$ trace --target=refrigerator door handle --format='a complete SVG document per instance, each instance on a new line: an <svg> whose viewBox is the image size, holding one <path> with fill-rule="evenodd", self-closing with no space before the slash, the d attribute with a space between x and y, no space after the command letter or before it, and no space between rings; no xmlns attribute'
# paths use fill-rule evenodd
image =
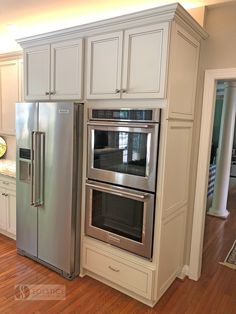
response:
<svg viewBox="0 0 236 314"><path fill-rule="evenodd" d="M32 206L36 206L36 172L35 165L36 147L36 131L32 131L31 134L31 204Z"/></svg>
<svg viewBox="0 0 236 314"><path fill-rule="evenodd" d="M41 207L44 203L44 182L45 164L45 133L43 132L37 132L38 137L39 141L39 160L38 165L39 181L38 179L39 187L39 193L37 205Z"/></svg>

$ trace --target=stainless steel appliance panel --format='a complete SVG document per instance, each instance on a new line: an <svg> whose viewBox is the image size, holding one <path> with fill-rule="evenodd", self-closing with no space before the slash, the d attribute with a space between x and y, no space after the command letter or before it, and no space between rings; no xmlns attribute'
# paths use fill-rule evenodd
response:
<svg viewBox="0 0 236 314"><path fill-rule="evenodd" d="M45 134L44 151L45 149L44 171L44 184L43 188L44 194L44 202L42 206L38 208L38 258L60 269L69 274L73 271L74 267L75 233L76 214L77 170L76 155L77 149L76 126L77 112L78 106L71 103L39 103L39 130Z"/></svg>
<svg viewBox="0 0 236 314"><path fill-rule="evenodd" d="M37 208L31 205L32 191L31 187L32 183L32 149L31 145L32 139L32 132L37 131L38 127L38 103L18 103L16 106L16 159L17 163L16 172L16 203L17 215L16 238L17 248L28 253L33 256L37 257ZM23 152L21 157L19 152Z"/></svg>

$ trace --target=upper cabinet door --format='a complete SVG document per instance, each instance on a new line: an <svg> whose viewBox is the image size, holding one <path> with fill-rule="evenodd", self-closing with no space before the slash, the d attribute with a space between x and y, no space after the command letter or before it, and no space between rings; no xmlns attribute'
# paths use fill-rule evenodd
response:
<svg viewBox="0 0 236 314"><path fill-rule="evenodd" d="M161 23L159 24L132 29L125 31L124 40L124 58L123 63L122 98L165 98L165 92L166 70L168 35L168 23Z"/></svg>
<svg viewBox="0 0 236 314"><path fill-rule="evenodd" d="M0 64L0 104L1 132L12 135L15 134L15 104L19 99L19 85L18 64L18 60L4 62Z"/></svg>
<svg viewBox="0 0 236 314"><path fill-rule="evenodd" d="M121 71L122 49L122 44L123 32L116 32L108 34L101 35L88 38L87 45L87 99L109 99L120 98L121 78Z"/></svg>
<svg viewBox="0 0 236 314"><path fill-rule="evenodd" d="M39 46L30 48L24 50L24 74L25 80L24 84L25 92L25 100L45 100L49 99L50 87L50 79L49 81L50 75L49 65L50 59L50 45L43 45Z"/></svg>
<svg viewBox="0 0 236 314"><path fill-rule="evenodd" d="M83 58L83 43L82 39L58 43L51 45L51 99L55 100L66 99L82 99L82 88Z"/></svg>

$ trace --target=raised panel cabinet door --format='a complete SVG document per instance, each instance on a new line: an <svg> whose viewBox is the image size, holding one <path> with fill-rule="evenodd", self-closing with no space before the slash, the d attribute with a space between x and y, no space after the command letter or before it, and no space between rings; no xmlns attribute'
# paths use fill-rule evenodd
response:
<svg viewBox="0 0 236 314"><path fill-rule="evenodd" d="M1 189L0 187L0 229L5 230L6 230L7 226L7 211L6 202L5 189Z"/></svg>
<svg viewBox="0 0 236 314"><path fill-rule="evenodd" d="M113 99L120 98L121 78L122 45L123 36L123 32L116 32L108 34L101 35L88 38L87 43L87 99Z"/></svg>
<svg viewBox="0 0 236 314"><path fill-rule="evenodd" d="M50 45L43 45L39 46L30 48L24 50L24 77L25 79L24 84L25 96L25 100L45 100L49 99L50 87L50 79L49 81L50 75Z"/></svg>
<svg viewBox="0 0 236 314"><path fill-rule="evenodd" d="M54 44L51 45L51 99L55 100L70 99L82 99L82 90L83 68L83 39L78 39Z"/></svg>
<svg viewBox="0 0 236 314"><path fill-rule="evenodd" d="M16 195L14 191L6 190L7 214L7 226L6 230L10 233L14 235L16 235Z"/></svg>
<svg viewBox="0 0 236 314"><path fill-rule="evenodd" d="M173 28L173 34L172 32L173 40L171 46L170 69L170 73L168 97L169 101L168 112L168 118L178 119L179 118L192 120L194 117L194 113L196 90L197 79L198 71L198 66L200 43L184 29L179 25L175 24Z"/></svg>
<svg viewBox="0 0 236 314"><path fill-rule="evenodd" d="M15 134L15 104L19 99L19 82L18 67L18 63L17 59L12 61L8 61L0 64L0 79L1 85L0 89L1 115L1 129L4 133L9 134Z"/></svg>
<svg viewBox="0 0 236 314"><path fill-rule="evenodd" d="M161 23L159 24L127 30L124 34L124 54L123 63L122 98L165 98L165 93L166 71L168 36L168 23Z"/></svg>

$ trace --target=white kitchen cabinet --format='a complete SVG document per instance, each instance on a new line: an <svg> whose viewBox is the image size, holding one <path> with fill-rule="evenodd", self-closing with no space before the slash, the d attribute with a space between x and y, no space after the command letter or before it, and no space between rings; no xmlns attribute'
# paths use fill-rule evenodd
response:
<svg viewBox="0 0 236 314"><path fill-rule="evenodd" d="M15 134L15 103L20 100L20 85L19 64L19 60L12 60L10 61L6 61L0 62L0 121L1 119L0 127L0 131L2 134L13 135Z"/></svg>
<svg viewBox="0 0 236 314"><path fill-rule="evenodd" d="M105 251L102 249L93 245L89 245L89 240L87 240L88 244L86 243L83 248L83 262L85 267L97 275L107 279L137 294L147 298L151 298L151 288L153 277L153 270L149 268L146 268L139 264L126 260L120 256L113 255L109 252Z"/></svg>
<svg viewBox="0 0 236 314"><path fill-rule="evenodd" d="M47 99L55 99L58 89L58 99L69 99L68 94L73 94L78 82L76 75L77 66L75 48L66 50L58 43L84 38L86 42L86 55L85 84L86 98L93 101L85 102L85 113L90 107L111 108L162 108L161 116L158 167L155 211L152 260L148 260L124 250L87 236L85 232L85 189L82 190L81 221L81 261L80 276L88 275L150 306L154 306L177 276L183 278L187 273L188 267L186 259L186 222L191 218L189 192L191 181L192 132L195 125L194 118L199 49L201 40L207 38L207 34L187 12L178 4L169 5L89 24L18 40L25 52L25 68L27 69L27 53L45 47L47 58L42 50L37 65L46 77L43 83L49 84L43 89L39 83L42 96L48 91ZM37 71L34 70L30 78L27 71L24 76L26 84L25 91L29 82L36 89ZM85 124L84 129L84 169L86 169L86 141L87 137ZM40 63L45 59L47 64L45 74ZM86 180L86 170L83 174L84 187ZM34 95L31 91L31 96L28 100L34 99ZM40 100L39 95L35 99Z"/></svg>
<svg viewBox="0 0 236 314"><path fill-rule="evenodd" d="M165 94L165 81L167 53L168 23L159 23L154 25L130 29L123 32L116 32L97 36L89 37L87 43L87 99L140 98L163 98Z"/></svg>
<svg viewBox="0 0 236 314"><path fill-rule="evenodd" d="M68 41L55 43L53 44L41 45L25 49L24 54L24 70L25 72L24 79L25 100L60 100L81 99L82 97L83 50L83 44L82 39Z"/></svg>
<svg viewBox="0 0 236 314"><path fill-rule="evenodd" d="M5 189L0 188L0 229L6 230L7 222L7 213L6 202L5 193Z"/></svg>
<svg viewBox="0 0 236 314"><path fill-rule="evenodd" d="M9 179L6 177L1 176L0 179L0 233L1 233L12 238L16 238L16 195L15 184L14 179Z"/></svg>
<svg viewBox="0 0 236 314"><path fill-rule="evenodd" d="M87 77L87 98L102 98L115 99L120 98L121 80L121 70L122 52L122 48L123 32L115 32L110 34L100 35L88 38L87 45L88 43L87 70L88 68Z"/></svg>
<svg viewBox="0 0 236 314"><path fill-rule="evenodd" d="M43 45L31 48L24 51L24 61L25 83L24 81L25 89L25 100L45 100L49 99L50 83L50 45Z"/></svg>

